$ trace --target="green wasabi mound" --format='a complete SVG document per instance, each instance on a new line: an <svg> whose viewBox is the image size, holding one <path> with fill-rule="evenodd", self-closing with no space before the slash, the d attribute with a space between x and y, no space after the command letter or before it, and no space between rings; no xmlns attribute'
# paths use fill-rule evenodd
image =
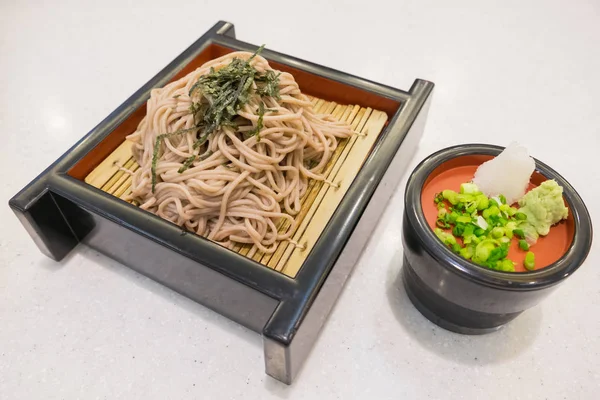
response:
<svg viewBox="0 0 600 400"><path fill-rule="evenodd" d="M519 211L523 213L527 216L527 223L534 227L538 234L544 236L548 234L551 226L568 217L568 208L565 206L563 198L563 188L557 184L556 180L546 180L540 184L537 188L533 189L523 196L518 202L520 207Z"/></svg>

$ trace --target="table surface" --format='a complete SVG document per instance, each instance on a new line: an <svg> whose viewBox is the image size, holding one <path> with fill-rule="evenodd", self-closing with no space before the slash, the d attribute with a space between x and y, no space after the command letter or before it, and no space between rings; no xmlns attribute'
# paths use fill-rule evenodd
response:
<svg viewBox="0 0 600 400"><path fill-rule="evenodd" d="M172 8L162 1L148 0L142 2L105 0L101 2L0 2L0 126L4 137L1 162L0 307L0 399L190 398L299 399L399 398L418 399L490 398L575 399L595 398L600 388L600 282L598 240L583 267L544 301L495 334L473 337L454 334L436 327L417 312L395 282L402 263L401 224L404 185L410 171L421 159L441 148L459 143L484 142L506 145L515 139L530 149L532 155L554 167L579 191L598 227L600 179L598 173L600 106L600 2L590 1L502 1L422 1L301 2L285 7L282 1L238 2L177 1ZM82 245L60 264L43 257L7 206L7 200L221 18L235 24L239 39L406 90L417 77L435 82L436 86L424 137L406 173L296 382L289 387L265 376L261 337L247 330Z"/></svg>

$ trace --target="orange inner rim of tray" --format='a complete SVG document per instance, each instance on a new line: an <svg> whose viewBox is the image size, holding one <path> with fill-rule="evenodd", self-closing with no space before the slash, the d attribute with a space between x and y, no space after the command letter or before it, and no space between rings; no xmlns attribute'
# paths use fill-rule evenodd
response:
<svg viewBox="0 0 600 400"><path fill-rule="evenodd" d="M270 65L275 69L292 74L304 94L310 95L340 104L359 104L363 107L368 107L385 112L389 116L393 116L400 106L399 102L352 86L273 61L269 61ZM77 179L82 180L101 162L107 157L124 141L126 136L135 131L146 113L146 103L144 103L127 118L93 149L68 171L69 175ZM170 82L181 78L211 60L235 51L236 50L215 44L211 44L206 48L171 79Z"/></svg>
<svg viewBox="0 0 600 400"><path fill-rule="evenodd" d="M461 183L469 182L473 177L478 166L493 157L474 154L473 156L461 156L443 163L432 172L425 183L421 195L421 201L424 214L429 225L432 229L436 227L437 207L433 200L436 194L447 189L458 191ZM539 270L552 264L561 258L571 245L574 235L574 220L570 211L568 218L553 226L547 236L541 236L535 245L531 246L530 251L535 252L535 269ZM513 239L510 246L508 258L516 263L515 272L527 272L523 265L526 252L518 248L518 240ZM532 190L548 178L536 171L532 176L528 190Z"/></svg>

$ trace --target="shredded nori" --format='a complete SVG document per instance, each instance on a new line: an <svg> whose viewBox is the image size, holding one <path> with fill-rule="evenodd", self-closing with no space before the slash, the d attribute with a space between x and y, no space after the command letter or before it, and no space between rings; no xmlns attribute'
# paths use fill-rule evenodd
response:
<svg viewBox="0 0 600 400"><path fill-rule="evenodd" d="M178 171L180 173L184 172L184 171L190 167L195 160L196 159L196 155L192 155L185 160L182 166Z"/></svg>
<svg viewBox="0 0 600 400"><path fill-rule="evenodd" d="M275 72L269 69L264 75L255 77L255 81L257 82L257 94L263 97L272 97L278 100L280 99L279 88L279 79L280 73L275 74Z"/></svg>
<svg viewBox="0 0 600 400"><path fill-rule="evenodd" d="M259 109L258 107L257 113L259 117L258 118L256 127L251 131L249 133L250 137L251 136L257 135L257 142L261 141L260 140L260 136L259 134L263 127L263 119L265 112L265 107L263 102L261 101L259 104Z"/></svg>
<svg viewBox="0 0 600 400"><path fill-rule="evenodd" d="M182 166L178 171L178 173L182 173L192 165L194 161L199 160L197 161L202 161L209 157L212 155L212 151L208 150L207 152L201 155L193 155L187 158Z"/></svg>
<svg viewBox="0 0 600 400"><path fill-rule="evenodd" d="M191 97L198 95L199 99L190 106L190 112L194 117L195 127L171 133L158 135L154 148L151 171L152 175L152 192L154 192L156 181L156 167L160 146L164 138L188 132L192 130L197 130L197 138L193 146L194 151L201 147L209 138L212 133L225 126L237 127L234 120L238 115L239 110L248 103L254 94L262 97L271 97L280 100L279 87L279 75L270 70L260 74L250 63L263 50L264 44L247 61L235 58L226 66L217 71L212 67L209 73L200 77L196 83L190 88L189 95ZM260 101L258 112L259 117L255 128L251 131L251 135L258 135L263 126L263 119L265 111L275 111L273 110L265 110L264 102ZM181 173L188 169L201 156L193 155L186 159L178 172ZM257 88L253 94L252 88L254 82ZM260 135L256 140L260 140Z"/></svg>

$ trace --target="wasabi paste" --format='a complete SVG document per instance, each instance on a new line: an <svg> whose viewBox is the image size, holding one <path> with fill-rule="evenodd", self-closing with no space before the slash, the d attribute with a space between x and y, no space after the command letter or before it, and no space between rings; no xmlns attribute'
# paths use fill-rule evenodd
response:
<svg viewBox="0 0 600 400"><path fill-rule="evenodd" d="M519 212L524 213L527 217L526 222L534 227L538 234L544 236L548 234L551 226L568 217L568 208L565 206L563 198L563 188L557 184L556 180L545 180L541 185L525 194L519 201Z"/></svg>

